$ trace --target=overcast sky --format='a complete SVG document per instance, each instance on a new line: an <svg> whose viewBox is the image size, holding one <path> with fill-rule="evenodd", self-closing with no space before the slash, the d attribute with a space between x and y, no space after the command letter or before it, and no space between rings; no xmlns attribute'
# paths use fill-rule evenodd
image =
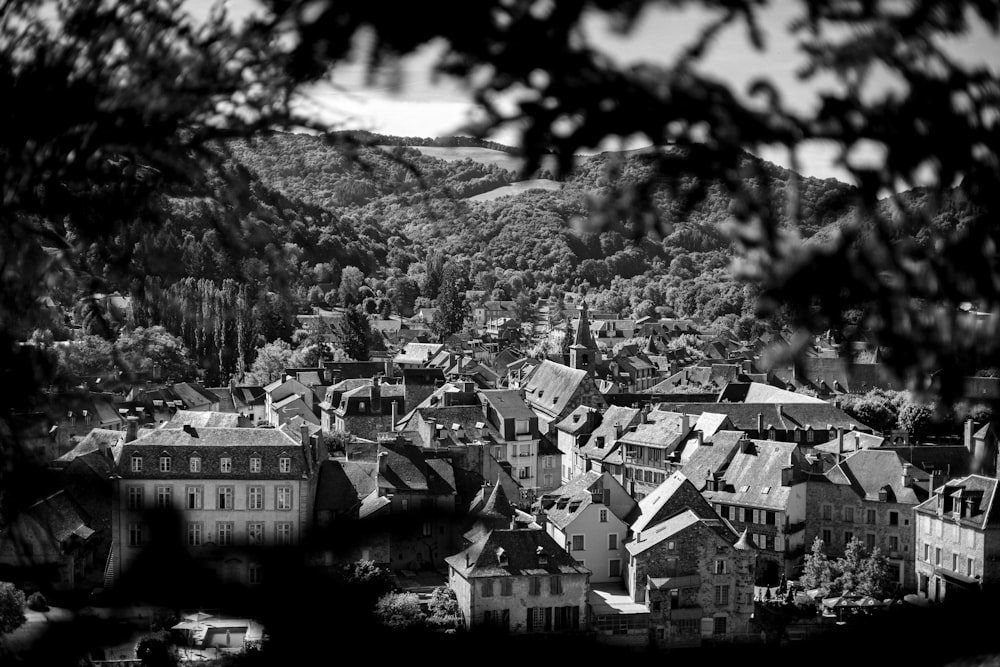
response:
<svg viewBox="0 0 1000 667"><path fill-rule="evenodd" d="M454 134L472 118L475 109L466 92L453 81L431 82L430 70L441 45L430 45L401 63L402 88L394 92L384 79L366 87L361 66L349 64L336 69L330 82L309 89L304 106L341 129L364 129L401 136L437 136ZM731 27L719 37L699 69L729 84L737 94L746 91L749 82L763 74L777 84L790 108L806 111L817 103L817 92L833 84L828 79L803 84L795 73L806 61L786 30L801 3L780 1L772 2L762 14L767 50L758 53L751 47L741 24ZM706 21L706 13L699 8L668 9L648 9L634 30L624 37L613 33L599 16L585 25L588 38L592 44L623 64L645 61L668 64ZM945 45L955 57L970 62L984 63L996 72L1000 66L1000 40L984 29ZM808 145L799 150L800 170L807 175L848 180L845 172L833 164L834 150L832 146ZM245 16L256 6L256 0L228 0L228 6L234 19ZM762 148L761 157L789 167L787 150ZM516 131L512 129L492 137L501 143L516 144ZM196 13L208 12L209 0L190 0L189 7ZM877 160L877 150L861 152L860 159ZM632 140L627 147L635 147L649 142Z"/></svg>

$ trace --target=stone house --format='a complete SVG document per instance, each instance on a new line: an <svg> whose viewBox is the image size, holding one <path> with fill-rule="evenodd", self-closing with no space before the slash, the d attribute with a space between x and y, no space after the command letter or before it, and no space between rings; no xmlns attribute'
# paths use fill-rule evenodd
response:
<svg viewBox="0 0 1000 667"><path fill-rule="evenodd" d="M856 537L863 542L868 553L876 546L889 560L893 580L906 590L916 589L914 562L916 551L914 543L915 525L914 508L930 496L931 476L905 460L892 450L862 449L852 454L822 475L811 477L806 487L805 545L807 550L818 536L823 542L827 556L841 556L848 541Z"/></svg>
<svg viewBox="0 0 1000 667"><path fill-rule="evenodd" d="M532 370L526 381L520 384L524 390L524 400L539 418L539 430L547 434L555 432L555 425L580 406L603 407L605 402L591 374L585 368L575 368L545 360Z"/></svg>
<svg viewBox="0 0 1000 667"><path fill-rule="evenodd" d="M634 497L640 500L664 482L672 469L672 462L679 459L676 449L691 435L693 421L687 414L663 412L659 410L649 411L640 411L639 423L632 426L619 437L617 442L624 456L624 483Z"/></svg>
<svg viewBox="0 0 1000 667"><path fill-rule="evenodd" d="M998 479L976 475L970 475L946 483L935 489L933 495L914 509L916 520L916 555L915 564L918 594L934 602L957 601L976 591L995 588L1000 579L1000 510L996 501Z"/></svg>
<svg viewBox="0 0 1000 667"><path fill-rule="evenodd" d="M456 594L465 627L469 629L485 627L516 633L545 633L578 631L587 628L586 608L590 571L579 565L545 530L514 528L493 530L484 534L468 548L446 559L449 570L448 585Z"/></svg>
<svg viewBox="0 0 1000 667"><path fill-rule="evenodd" d="M562 456L562 465L560 471L561 483L566 483L580 473L575 473L576 469L575 461L579 454L579 450L588 440L593 431L602 423L602 415L598 409L582 404L555 425L555 443Z"/></svg>

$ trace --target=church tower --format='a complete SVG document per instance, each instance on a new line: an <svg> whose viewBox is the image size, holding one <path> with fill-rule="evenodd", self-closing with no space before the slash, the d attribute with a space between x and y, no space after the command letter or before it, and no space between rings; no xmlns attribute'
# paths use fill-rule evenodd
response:
<svg viewBox="0 0 1000 667"><path fill-rule="evenodd" d="M588 311L586 301L582 302L580 317L577 325L573 344L569 347L570 357L570 366L575 369L587 370L589 374L594 375L599 355L599 351L590 331Z"/></svg>

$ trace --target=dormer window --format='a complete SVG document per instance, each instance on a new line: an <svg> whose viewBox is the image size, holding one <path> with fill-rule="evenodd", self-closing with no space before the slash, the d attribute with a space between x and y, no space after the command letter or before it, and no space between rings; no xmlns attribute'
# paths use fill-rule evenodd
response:
<svg viewBox="0 0 1000 667"><path fill-rule="evenodd" d="M197 456L192 456L189 461L189 472L194 473L201 473L201 458Z"/></svg>
<svg viewBox="0 0 1000 667"><path fill-rule="evenodd" d="M496 550L497 562L500 567L507 567L509 564L509 559L507 554L505 550L501 547Z"/></svg>
<svg viewBox="0 0 1000 667"><path fill-rule="evenodd" d="M161 455L159 458L159 471L165 473L171 471L171 457L166 455Z"/></svg>
<svg viewBox="0 0 1000 667"><path fill-rule="evenodd" d="M364 401L360 401L359 404L359 410L364 411L366 408L366 404Z"/></svg>
<svg viewBox="0 0 1000 667"><path fill-rule="evenodd" d="M279 473L289 473L291 468L291 457L279 457Z"/></svg>
<svg viewBox="0 0 1000 667"><path fill-rule="evenodd" d="M220 460L220 472L225 473L232 473L232 461L230 457L221 457Z"/></svg>
<svg viewBox="0 0 1000 667"><path fill-rule="evenodd" d="M139 453L134 453L131 457L131 472L142 472L142 457Z"/></svg>
<svg viewBox="0 0 1000 667"><path fill-rule="evenodd" d="M258 455L250 458L249 462L250 464L250 473L261 473L261 459Z"/></svg>
<svg viewBox="0 0 1000 667"><path fill-rule="evenodd" d="M538 561L538 565L546 565L548 562L548 556L543 547L539 546L536 550L536 554Z"/></svg>

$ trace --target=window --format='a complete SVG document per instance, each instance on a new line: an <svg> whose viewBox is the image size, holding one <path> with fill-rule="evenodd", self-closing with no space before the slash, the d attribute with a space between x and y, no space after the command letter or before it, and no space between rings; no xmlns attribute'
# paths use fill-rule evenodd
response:
<svg viewBox="0 0 1000 667"><path fill-rule="evenodd" d="M771 535L765 535L764 548L771 551L775 550L775 536Z"/></svg>
<svg viewBox="0 0 1000 667"><path fill-rule="evenodd" d="M807 442L813 442L814 440L815 435L813 430L809 429L806 432L806 438Z"/></svg>
<svg viewBox="0 0 1000 667"><path fill-rule="evenodd" d="M527 616L528 625L527 632L549 630L551 625L551 616L546 621L546 608L538 607L529 608Z"/></svg>
<svg viewBox="0 0 1000 667"><path fill-rule="evenodd" d="M894 526L899 525L899 513L896 511L890 511L888 515L889 519L889 525Z"/></svg>
<svg viewBox="0 0 1000 667"><path fill-rule="evenodd" d="M727 564L725 560L718 559L714 561L714 573L718 575L721 574L726 574L727 570Z"/></svg>
<svg viewBox="0 0 1000 667"><path fill-rule="evenodd" d="M546 473L543 477L544 482L543 483L546 488L552 487L553 483L553 474Z"/></svg>
<svg viewBox="0 0 1000 667"><path fill-rule="evenodd" d="M522 457L526 457L531 456L531 445L530 444L526 445L521 445L519 448L519 455Z"/></svg>
<svg viewBox="0 0 1000 667"><path fill-rule="evenodd" d="M515 434L520 435L529 434L530 432L529 425L530 427L530 420L515 420Z"/></svg>
<svg viewBox="0 0 1000 667"><path fill-rule="evenodd" d="M959 573L959 554L953 552L952 557L952 570Z"/></svg>
<svg viewBox="0 0 1000 667"><path fill-rule="evenodd" d="M715 604L720 606L729 604L729 595L730 585L717 585L715 588Z"/></svg>
<svg viewBox="0 0 1000 667"><path fill-rule="evenodd" d="M876 544L876 535L873 533L867 533L865 541L866 550L870 553L875 548Z"/></svg>
<svg viewBox="0 0 1000 667"><path fill-rule="evenodd" d="M551 456L545 456L543 459L543 464L545 469L550 469L554 467L554 458Z"/></svg>
<svg viewBox="0 0 1000 667"><path fill-rule="evenodd" d="M889 552L899 552L899 540L898 536L894 535L890 535L888 538Z"/></svg>
<svg viewBox="0 0 1000 667"><path fill-rule="evenodd" d="M935 565L941 565L941 551L942 551L940 547L936 547L935 550Z"/></svg>
<svg viewBox="0 0 1000 667"><path fill-rule="evenodd" d="M493 581L490 579L485 579L481 581L481 595L484 597L493 597Z"/></svg>
<svg viewBox="0 0 1000 667"><path fill-rule="evenodd" d="M264 510L264 486L250 486L248 490L248 503L247 510Z"/></svg>
<svg viewBox="0 0 1000 667"><path fill-rule="evenodd" d="M608 550L618 550L618 533L612 533L608 535Z"/></svg>
<svg viewBox="0 0 1000 667"><path fill-rule="evenodd" d="M188 546L201 546L202 542L202 523L198 522L189 522L187 526L187 542Z"/></svg>
<svg viewBox="0 0 1000 667"><path fill-rule="evenodd" d="M159 472L171 472L171 457L167 456L159 456Z"/></svg>
<svg viewBox="0 0 1000 667"><path fill-rule="evenodd" d="M279 473L289 473L291 470L291 457L279 457Z"/></svg>
<svg viewBox="0 0 1000 667"><path fill-rule="evenodd" d="M671 626L677 633L686 635L697 634L700 630L700 619L680 619L682 620L671 621Z"/></svg>
<svg viewBox="0 0 1000 667"><path fill-rule="evenodd" d="M278 522L275 527L275 542L279 545L291 545L292 524L289 522Z"/></svg>
<svg viewBox="0 0 1000 667"><path fill-rule="evenodd" d="M765 511L765 525L775 525L776 521L776 513L773 511Z"/></svg>
<svg viewBox="0 0 1000 667"><path fill-rule="evenodd" d="M932 533L931 523L930 519L925 517L919 519L923 524L925 529L925 533L929 535Z"/></svg>
<svg viewBox="0 0 1000 667"><path fill-rule="evenodd" d="M768 432L768 439L773 440L775 440L776 436L776 431L774 428L770 428Z"/></svg>
<svg viewBox="0 0 1000 667"><path fill-rule="evenodd" d="M581 551L585 549L585 542L584 535L571 535L571 551Z"/></svg>
<svg viewBox="0 0 1000 667"><path fill-rule="evenodd" d="M832 535L830 529L823 529L822 532L821 538L825 545L830 545L832 540Z"/></svg>
<svg viewBox="0 0 1000 667"><path fill-rule="evenodd" d="M156 499L157 497L156 506L159 508L166 508L171 506L172 502L172 487L166 486L161 486L156 488Z"/></svg>
<svg viewBox="0 0 1000 667"><path fill-rule="evenodd" d="M930 562L930 545L926 543L924 545L924 554L923 558L925 562Z"/></svg>
<svg viewBox="0 0 1000 667"><path fill-rule="evenodd" d="M851 531L845 531L844 534L844 542L845 546L853 540L855 534Z"/></svg>
<svg viewBox="0 0 1000 667"><path fill-rule="evenodd" d="M877 524L877 515L876 510L872 509L868 509L866 512L866 523L872 525Z"/></svg>
<svg viewBox="0 0 1000 667"><path fill-rule="evenodd" d="M529 579L529 595L537 596L541 594L541 578L537 577L533 577Z"/></svg>
<svg viewBox="0 0 1000 667"><path fill-rule="evenodd" d="M720 514L721 518L725 519L729 519L729 506L725 505L720 505Z"/></svg>
<svg viewBox="0 0 1000 667"><path fill-rule="evenodd" d="M727 617L714 617L713 634L718 635L722 635L726 634L727 630Z"/></svg>
<svg viewBox="0 0 1000 667"><path fill-rule="evenodd" d="M191 457L189 461L189 472L194 473L201 473L201 457Z"/></svg>
<svg viewBox="0 0 1000 667"><path fill-rule="evenodd" d="M143 507L144 495L142 487L134 487L128 487L128 509L133 510L141 510Z"/></svg>
<svg viewBox="0 0 1000 667"><path fill-rule="evenodd" d="M519 468L519 479L530 479L531 475L531 471L530 467L525 466Z"/></svg>
<svg viewBox="0 0 1000 667"><path fill-rule="evenodd" d="M251 457L249 462L250 464L250 473L261 473L261 457Z"/></svg>
<svg viewBox="0 0 1000 667"><path fill-rule="evenodd" d="M609 559L609 577L617 577L621 576L621 559Z"/></svg>
<svg viewBox="0 0 1000 667"><path fill-rule="evenodd" d="M217 522L217 544L220 546L229 546L232 544L233 524L232 522Z"/></svg>
<svg viewBox="0 0 1000 667"><path fill-rule="evenodd" d="M844 521L848 523L854 523L854 507L846 506L844 509Z"/></svg>
<svg viewBox="0 0 1000 667"><path fill-rule="evenodd" d="M563 591L561 577L557 576L550 576L550 594L562 594Z"/></svg>
<svg viewBox="0 0 1000 667"><path fill-rule="evenodd" d="M433 526L431 522L425 521L422 525L422 537L430 537L433 533Z"/></svg>
<svg viewBox="0 0 1000 667"><path fill-rule="evenodd" d="M262 580L262 569L259 563L250 563L248 567L248 584L260 584Z"/></svg>
<svg viewBox="0 0 1000 667"><path fill-rule="evenodd" d="M188 486L186 490L186 509L202 509L203 505L203 487L199 486Z"/></svg>
<svg viewBox="0 0 1000 667"><path fill-rule="evenodd" d="M753 510L748 508L744 508L743 513L743 521L746 523L753 523Z"/></svg>
<svg viewBox="0 0 1000 667"><path fill-rule="evenodd" d="M131 458L131 472L142 472L142 459L141 455L137 454L133 454Z"/></svg>
<svg viewBox="0 0 1000 667"><path fill-rule="evenodd" d="M231 473L232 469L232 462L230 457L220 457L220 473Z"/></svg>
<svg viewBox="0 0 1000 667"><path fill-rule="evenodd" d="M218 487L218 496L217 509L223 510L228 509L233 509L233 487L227 487Z"/></svg>
<svg viewBox="0 0 1000 667"><path fill-rule="evenodd" d="M132 547L141 546L143 539L143 532L142 525L138 523L132 523L128 525L128 545Z"/></svg>
<svg viewBox="0 0 1000 667"><path fill-rule="evenodd" d="M822 506L822 520L832 520L833 509L832 505L826 504Z"/></svg>
<svg viewBox="0 0 1000 667"><path fill-rule="evenodd" d="M260 545L263 541L263 523L259 522L248 523L247 533L248 537L248 543L251 545Z"/></svg>
<svg viewBox="0 0 1000 667"><path fill-rule="evenodd" d="M509 597L513 595L513 582L510 578L505 578L500 580L500 595L505 597Z"/></svg>
<svg viewBox="0 0 1000 667"><path fill-rule="evenodd" d="M970 577L975 576L973 575L974 569L974 559L970 557L967 560L967 568L966 575Z"/></svg>
<svg viewBox="0 0 1000 667"><path fill-rule="evenodd" d="M279 487L276 489L277 495L276 509L283 510L288 510L292 509L292 491L291 487L284 486L286 487Z"/></svg>

